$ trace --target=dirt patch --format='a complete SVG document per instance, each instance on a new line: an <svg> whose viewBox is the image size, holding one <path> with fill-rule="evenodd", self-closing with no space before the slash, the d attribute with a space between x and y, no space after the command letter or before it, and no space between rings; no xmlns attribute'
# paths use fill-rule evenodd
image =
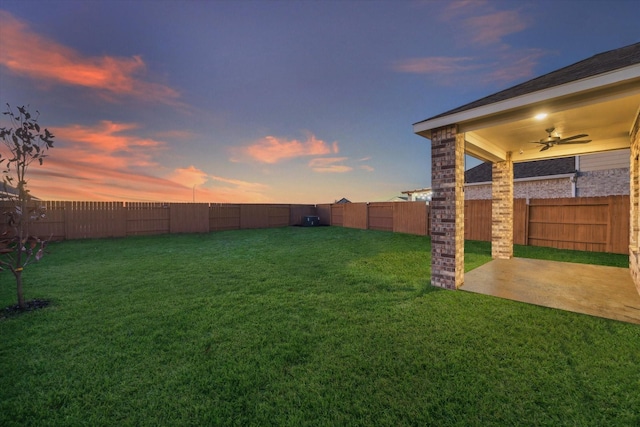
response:
<svg viewBox="0 0 640 427"><path fill-rule="evenodd" d="M25 302L25 307L21 308L18 304L6 307L0 313L0 318L6 318L15 316L25 312L33 311L47 307L50 303L50 300L38 299L34 299Z"/></svg>

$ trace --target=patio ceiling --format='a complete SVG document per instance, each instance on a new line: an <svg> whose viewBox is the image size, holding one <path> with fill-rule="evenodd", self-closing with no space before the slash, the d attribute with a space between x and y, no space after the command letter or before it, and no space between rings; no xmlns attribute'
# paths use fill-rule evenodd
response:
<svg viewBox="0 0 640 427"><path fill-rule="evenodd" d="M640 63L632 66L494 103L433 118L414 125L414 132L430 139L432 129L457 123L459 131L465 133L466 153L484 161L504 161L507 157L507 153L512 152L512 161L517 162L630 148L629 133L640 108ZM578 134L588 134L589 144L562 145L540 152L540 145L529 143L547 137L546 128L555 128L554 136L567 137ZM535 117L542 113L547 115L541 119Z"/></svg>

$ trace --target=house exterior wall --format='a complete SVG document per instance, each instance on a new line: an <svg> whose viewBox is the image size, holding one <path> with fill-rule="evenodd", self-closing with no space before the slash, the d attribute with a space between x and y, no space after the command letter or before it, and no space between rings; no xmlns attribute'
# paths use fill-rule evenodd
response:
<svg viewBox="0 0 640 427"><path fill-rule="evenodd" d="M576 182L576 197L594 197L614 195L629 195L630 188L629 181L629 167L603 170L579 171Z"/></svg>
<svg viewBox="0 0 640 427"><path fill-rule="evenodd" d="M432 196L432 191L430 190L428 191L414 192L408 193L410 202L411 201L419 201L428 202L431 200Z"/></svg>
<svg viewBox="0 0 640 427"><path fill-rule="evenodd" d="M612 169L629 169L629 163L630 149L624 149L584 155L579 155L579 170L583 172L592 171Z"/></svg>
<svg viewBox="0 0 640 427"><path fill-rule="evenodd" d="M569 178L564 177L560 179L552 179L536 181L524 181L514 182L514 198L521 198L525 199L540 198L544 199L549 198L563 198L572 197L572 184ZM465 186L465 200L474 200L483 199L487 200L492 198L492 186L490 182L486 184L472 185Z"/></svg>

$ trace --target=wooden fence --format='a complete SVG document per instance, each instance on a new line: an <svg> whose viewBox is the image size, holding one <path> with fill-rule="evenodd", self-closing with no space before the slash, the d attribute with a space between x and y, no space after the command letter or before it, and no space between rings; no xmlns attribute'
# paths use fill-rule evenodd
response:
<svg viewBox="0 0 640 427"><path fill-rule="evenodd" d="M528 227L525 233L525 238L528 245L539 246L547 246L556 248L600 252L629 253L630 202L628 196L612 196L595 198L540 199L532 200L528 206Z"/></svg>
<svg viewBox="0 0 640 427"><path fill-rule="evenodd" d="M30 234L57 240L177 233L192 233L301 225L305 216L320 216L320 224L422 235L430 235L430 207L422 202L391 202L307 205L281 204L218 204L196 203L96 202L62 202L44 201L37 204L46 208L46 217L32 224ZM534 199L528 202L524 199L514 199L514 244L627 254L629 242L629 196L610 196L595 198ZM465 202L465 239L491 241L491 200L472 200ZM7 210L5 203L0 202L0 209Z"/></svg>
<svg viewBox="0 0 640 427"><path fill-rule="evenodd" d="M377 202L371 203L327 204L317 206L317 211L321 224L354 228L397 232L421 235L429 235L430 227L430 208L423 202Z"/></svg>
<svg viewBox="0 0 640 427"><path fill-rule="evenodd" d="M302 224L304 216L317 215L315 205L263 204L223 204L189 203L106 202L74 202L38 201L37 205L46 208L46 217L32 223L29 233L54 240L118 237L159 234L180 233L200 233L214 231L288 226ZM9 208L7 202L1 202L0 209L4 212Z"/></svg>
<svg viewBox="0 0 640 427"><path fill-rule="evenodd" d="M514 199L514 244L600 252L607 252L624 254L628 253L629 237L629 217L630 213L629 196L611 196L591 198L536 199L529 200L523 199ZM422 235L430 235L430 216L429 207L422 202L387 202L383 203L362 203L319 205L318 210L322 223L338 226L399 232ZM467 200L465 204L465 239L472 240L491 241L492 227L491 200Z"/></svg>
<svg viewBox="0 0 640 427"><path fill-rule="evenodd" d="M609 196L603 197L546 199L531 199L528 204L525 199L514 199L514 244L588 251L627 254L629 249L630 196ZM465 239L491 241L491 200L473 200L465 202Z"/></svg>

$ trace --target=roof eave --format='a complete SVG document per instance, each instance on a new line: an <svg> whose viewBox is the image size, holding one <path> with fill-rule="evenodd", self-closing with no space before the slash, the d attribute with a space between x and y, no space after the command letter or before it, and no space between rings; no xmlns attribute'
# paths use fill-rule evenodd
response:
<svg viewBox="0 0 640 427"><path fill-rule="evenodd" d="M479 120L502 113L523 108L554 99L559 99L620 86L627 84L635 84L636 90L640 92L640 64L636 64L620 69L564 84L537 91L479 107L454 113L450 115L441 116L415 123L413 127L414 132L431 140L431 130L445 126Z"/></svg>

